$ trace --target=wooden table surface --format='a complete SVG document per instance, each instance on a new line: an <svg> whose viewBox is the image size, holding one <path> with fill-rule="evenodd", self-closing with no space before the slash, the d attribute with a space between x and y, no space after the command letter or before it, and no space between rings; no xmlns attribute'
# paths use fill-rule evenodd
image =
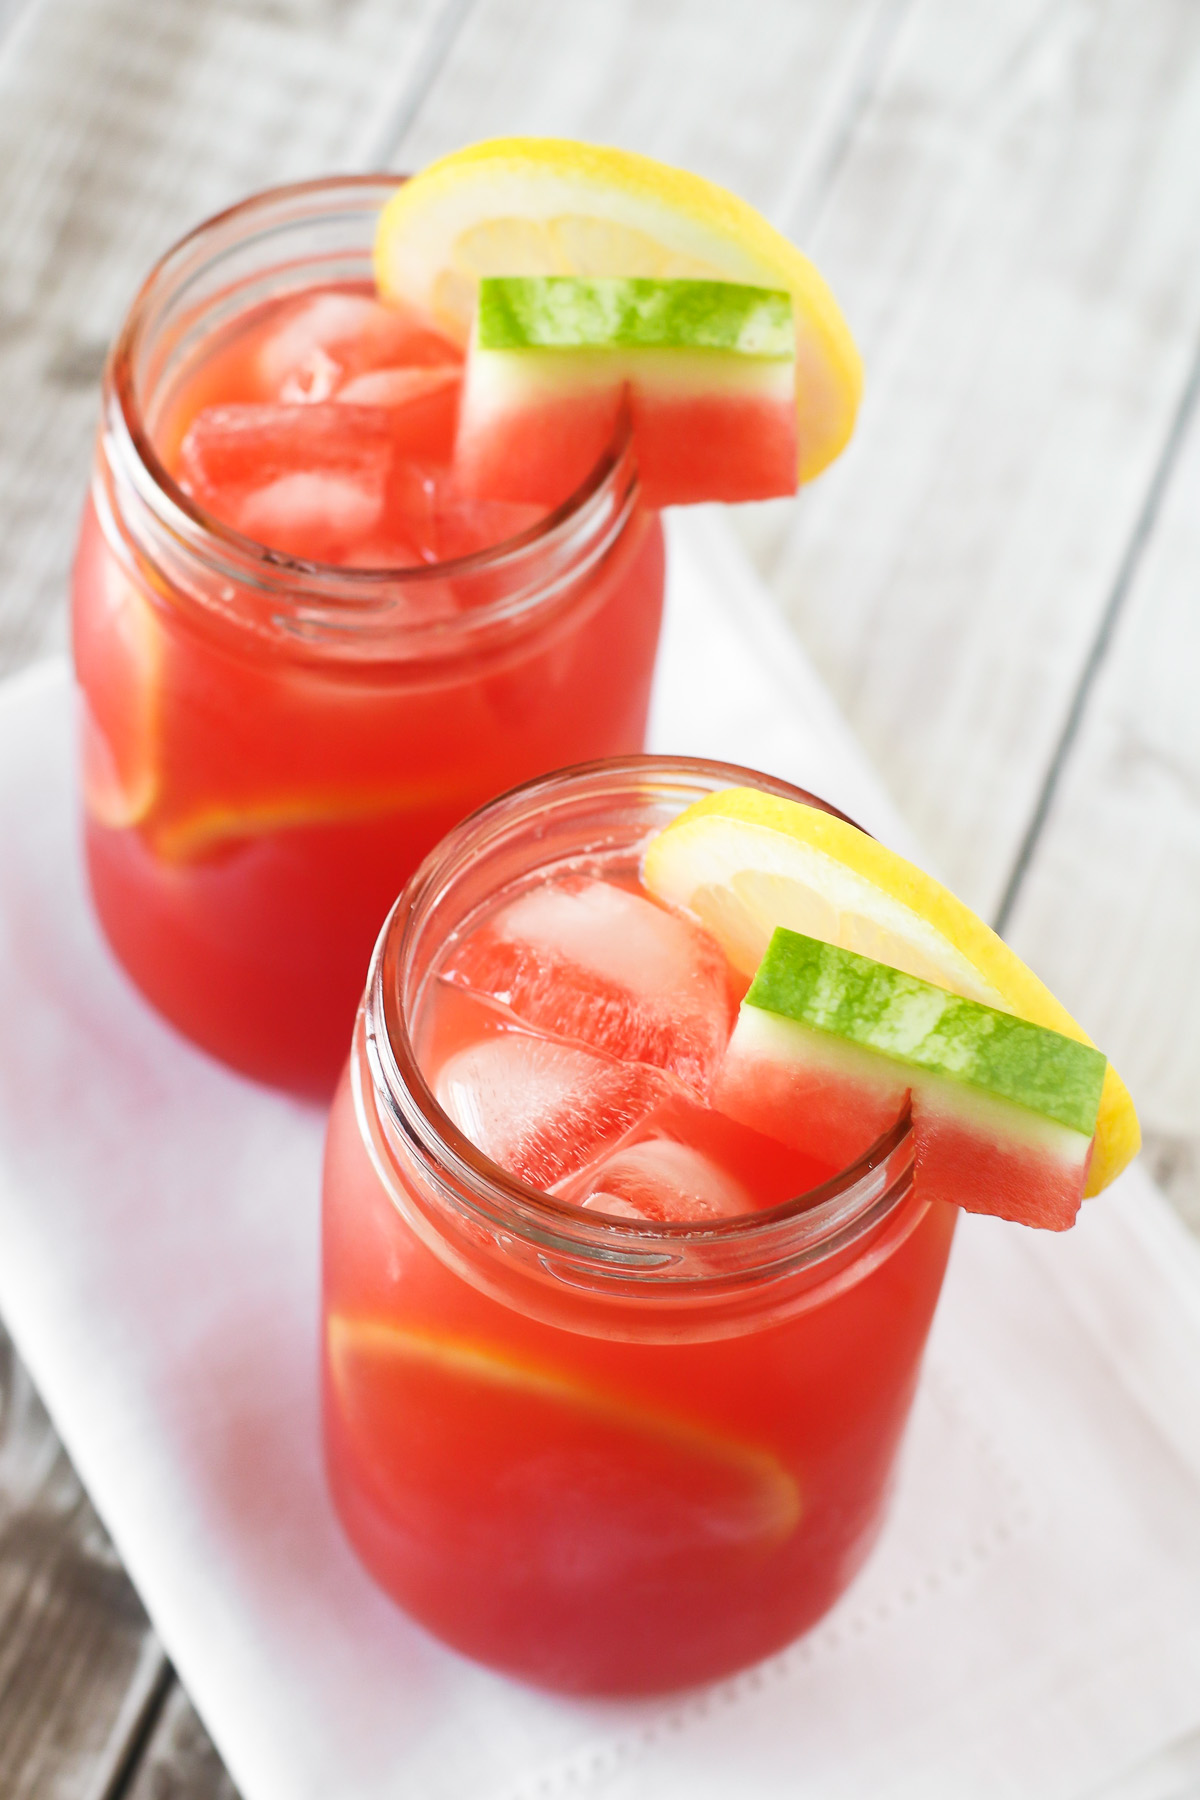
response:
<svg viewBox="0 0 1200 1800"><path fill-rule="evenodd" d="M943 877L1004 932L1112 1054L1141 1104L1152 1165L1187 1218L1200 1226L1200 330L1200 4L1195 0L507 0L0 0L0 673L64 646L66 577L88 468L104 350L142 273L172 238L216 208L268 183L336 170L415 166L467 140L509 130L594 137L681 162L739 190L815 257L838 294L865 354L869 388L856 440L838 468L800 499L744 510L736 523L766 579ZM0 1336L0 1797L4 1800L214 1800L234 1794L15 1356ZM1195 1744L1141 1772L1142 1800L1200 1793Z"/></svg>

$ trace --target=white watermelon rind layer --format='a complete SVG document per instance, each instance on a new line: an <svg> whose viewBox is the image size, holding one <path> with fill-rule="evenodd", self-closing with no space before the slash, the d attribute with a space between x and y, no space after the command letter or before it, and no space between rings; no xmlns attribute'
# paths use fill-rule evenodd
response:
<svg viewBox="0 0 1200 1800"><path fill-rule="evenodd" d="M917 1197L1039 1228L1061 1230L1073 1225L1085 1192L1093 1141L1082 1133L948 1078L925 1074L825 1033L744 1004L712 1100L721 1111L802 1150L850 1168L895 1123L908 1096L911 1108Z"/></svg>
<svg viewBox="0 0 1200 1800"><path fill-rule="evenodd" d="M1083 1173L1091 1146L1091 1136L1006 1099L981 1091L953 1078L912 1068L825 1032L744 1002L726 1056L715 1099L723 1109L733 1099L735 1084L766 1101L761 1084L773 1071L786 1080L793 1102L805 1088L832 1080L869 1098L868 1120L848 1154L859 1155L899 1116L906 1094L911 1092L915 1122L923 1116L950 1119L996 1147L1014 1144L1035 1155ZM815 1113L793 1119L795 1147L818 1152L828 1144L822 1121Z"/></svg>
<svg viewBox="0 0 1200 1800"><path fill-rule="evenodd" d="M709 349L481 350L473 339L468 353L455 450L455 468L465 491L488 497L556 504L595 468L616 437L621 410L627 405L643 496L650 506L710 499L749 500L793 493L795 486L795 412L792 361Z"/></svg>
<svg viewBox="0 0 1200 1800"><path fill-rule="evenodd" d="M627 385L646 393L666 398L702 395L753 399L790 407L792 399L792 371L790 362L711 350L618 349L482 350L471 344L462 403L463 417L481 421L518 411L540 402L564 399L580 393L612 391Z"/></svg>

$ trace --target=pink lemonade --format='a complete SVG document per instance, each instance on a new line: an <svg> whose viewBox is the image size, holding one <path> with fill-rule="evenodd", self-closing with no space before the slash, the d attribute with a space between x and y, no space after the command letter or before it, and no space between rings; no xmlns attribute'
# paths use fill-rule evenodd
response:
<svg viewBox="0 0 1200 1800"><path fill-rule="evenodd" d="M640 884L639 857L648 833L701 793L735 778L793 793L741 770L645 759L568 772L504 798L450 837L411 884L381 937L353 1052L330 1122L325 1179L326 1444L332 1491L349 1534L373 1575L418 1619L466 1653L544 1684L584 1692L648 1692L711 1678L770 1653L813 1622L845 1588L875 1538L957 1214L914 1195L910 1125L903 1116L850 1171L725 1118L709 1101L745 984L696 920L662 905Z"/></svg>
<svg viewBox="0 0 1200 1800"><path fill-rule="evenodd" d="M545 508L475 499L459 491L452 463L463 362L461 349L404 312L381 303L367 283L320 286L268 301L243 320L173 395L156 432L156 449L184 492L218 520L258 543L298 559L350 568L401 569L456 560L522 535L545 517Z"/></svg>
<svg viewBox="0 0 1200 1800"><path fill-rule="evenodd" d="M82 699L87 858L94 902L111 945L146 995L191 1038L238 1068L303 1092L330 1092L344 1055L371 946L398 886L449 827L491 795L561 763L641 748L661 609L664 552L657 518L640 507L629 445L616 441L579 491L557 510L472 499L460 491L451 464L462 364L461 349L399 308L379 303L369 279L373 225L396 180L364 177L266 193L199 228L152 272L119 339L108 371L93 493L83 521L74 581L74 651Z"/></svg>

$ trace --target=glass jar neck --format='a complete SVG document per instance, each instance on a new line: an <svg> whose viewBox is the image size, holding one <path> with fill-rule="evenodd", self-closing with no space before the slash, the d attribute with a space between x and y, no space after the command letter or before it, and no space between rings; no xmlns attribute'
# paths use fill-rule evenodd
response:
<svg viewBox="0 0 1200 1800"><path fill-rule="evenodd" d="M311 182L265 192L211 219L170 250L146 278L115 344L105 372L98 472L93 495L102 528L116 554L139 563L151 586L197 608L210 622L278 640L293 653L421 661L486 649L490 640L546 618L578 592L582 579L611 552L637 509L637 479L627 424L583 485L552 513L519 536L452 561L395 569L351 569L301 560L257 544L200 507L178 484L160 457L155 433L168 401L229 330L269 304L320 287L370 285L377 214L403 178L381 175Z"/></svg>
<svg viewBox="0 0 1200 1800"><path fill-rule="evenodd" d="M641 757L585 766L535 781L489 805L451 833L415 875L384 926L373 960L351 1068L360 1129L388 1193L426 1243L467 1278L534 1316L607 1335L653 1340L733 1335L791 1315L860 1279L907 1236L927 1210L913 1193L913 1139L907 1112L860 1160L818 1188L768 1210L703 1225L601 1217L510 1178L478 1150L439 1108L413 1051L414 1026L441 947L495 893L551 864L635 849L685 807L720 787L749 786L833 811L802 791L736 766L694 760Z"/></svg>

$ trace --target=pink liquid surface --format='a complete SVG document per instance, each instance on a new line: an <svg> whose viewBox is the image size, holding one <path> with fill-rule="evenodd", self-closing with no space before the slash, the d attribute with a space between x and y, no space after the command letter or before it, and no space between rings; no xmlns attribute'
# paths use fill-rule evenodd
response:
<svg viewBox="0 0 1200 1800"><path fill-rule="evenodd" d="M304 559L360 568L399 568L461 557L517 535L544 517L544 507L475 500L460 492L452 467L455 429L462 378L462 353L453 343L359 287L328 287L271 303L252 317L181 392L158 431L160 449L180 484L205 510L257 542Z"/></svg>

